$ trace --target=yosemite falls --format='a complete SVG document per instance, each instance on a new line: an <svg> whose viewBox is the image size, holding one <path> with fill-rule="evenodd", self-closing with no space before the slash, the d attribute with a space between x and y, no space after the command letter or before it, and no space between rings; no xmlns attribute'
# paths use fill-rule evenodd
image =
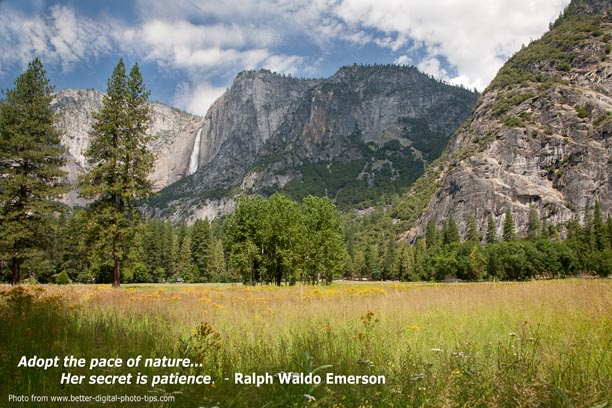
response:
<svg viewBox="0 0 612 408"><path fill-rule="evenodd" d="M197 135L195 139L193 149L190 158L189 166L188 171L188 175L192 175L197 171L199 163L199 157L201 137L202 132L203 128L199 128Z"/></svg>

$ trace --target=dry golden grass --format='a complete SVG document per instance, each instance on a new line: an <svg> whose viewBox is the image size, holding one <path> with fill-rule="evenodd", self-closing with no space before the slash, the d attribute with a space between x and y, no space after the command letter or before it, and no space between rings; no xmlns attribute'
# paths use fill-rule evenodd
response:
<svg viewBox="0 0 612 408"><path fill-rule="evenodd" d="M99 285L48 286L38 290L39 302L61 296L66 329L58 338L41 337L41 342L50 342L50 354L119 355L127 358L137 355L189 356L203 361L203 370L220 379L219 385L200 391L171 388L167 391L183 392L185 407L188 401L221 406L282 406L307 403L304 394L312 394L317 400L308 404L347 406L596 406L612 399L612 281L600 279L499 283L444 284L338 283L323 287L248 287L237 285L127 285L117 290ZM378 386L348 386L326 385L316 388L289 386L239 387L221 380L238 372L311 371L320 365L332 365L327 371L349 374L385 374L387 384ZM196 335L195 328L204 322L214 335ZM28 325L29 333L46 330ZM11 287L1 286L0 292L8 293ZM180 400L172 406L182 406Z"/></svg>

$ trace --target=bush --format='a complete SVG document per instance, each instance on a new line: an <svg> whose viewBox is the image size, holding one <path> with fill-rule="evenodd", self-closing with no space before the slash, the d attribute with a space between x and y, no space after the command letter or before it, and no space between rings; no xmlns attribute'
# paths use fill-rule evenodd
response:
<svg viewBox="0 0 612 408"><path fill-rule="evenodd" d="M70 284L71 282L69 277L66 271L62 271L62 272L55 275L54 276L54 280L55 284L59 285L63 285Z"/></svg>
<svg viewBox="0 0 612 408"><path fill-rule="evenodd" d="M578 117L583 119L589 117L589 113L587 109L584 107L576 105L575 109L578 115Z"/></svg>

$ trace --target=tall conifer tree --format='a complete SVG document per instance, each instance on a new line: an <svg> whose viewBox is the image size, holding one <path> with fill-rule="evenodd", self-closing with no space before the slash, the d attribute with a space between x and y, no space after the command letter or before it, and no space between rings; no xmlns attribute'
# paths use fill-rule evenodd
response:
<svg viewBox="0 0 612 408"><path fill-rule="evenodd" d="M198 279L202 280L206 282L211 281L212 275L209 269L209 264L212 253L211 242L210 225L207 219L203 220L196 220L191 229L191 255L193 259L193 264L197 266L198 274L199 274Z"/></svg>
<svg viewBox="0 0 612 408"><path fill-rule="evenodd" d="M538 211L535 207L530 207L527 230L527 240L534 242L541 238L542 232L542 223L540 220L540 215Z"/></svg>
<svg viewBox="0 0 612 408"><path fill-rule="evenodd" d="M497 226L494 218L492 214L490 214L487 219L487 227L486 242L490 244L493 243L497 242Z"/></svg>
<svg viewBox="0 0 612 408"><path fill-rule="evenodd" d="M24 261L33 257L44 245L46 226L58 207L53 201L61 196L65 191L61 183L63 159L62 154L64 150L60 144L60 134L54 126L54 117L50 105L53 98L53 88L49 83L41 61L37 58L30 63L25 72L16 79L14 88L7 91L5 100L0 105L0 254L10 266L12 283L17 284L21 278L21 267Z"/></svg>
<svg viewBox="0 0 612 408"><path fill-rule="evenodd" d="M480 242L481 238L480 234L478 230L478 224L476 218L472 215L470 215L467 220L466 237L466 241L474 244Z"/></svg>
<svg viewBox="0 0 612 408"><path fill-rule="evenodd" d="M148 133L150 113L147 103L149 94L145 88L138 66L136 64L127 76L124 63L120 60L108 82L107 94L104 99L102 108L94 117L96 121L92 127L90 147L85 153L92 168L82 179L82 194L86 197L94 200L90 210L95 223L95 233L97 237L97 251L99 264L112 267L113 273L112 286L116 287L120 286L122 264L126 259L140 215L135 206L137 200L149 198L152 186L148 178L152 170L155 157L148 147L153 138Z"/></svg>
<svg viewBox="0 0 612 408"><path fill-rule="evenodd" d="M505 216L503 227L503 240L507 242L516 240L516 228L511 210L509 207L506 211Z"/></svg>

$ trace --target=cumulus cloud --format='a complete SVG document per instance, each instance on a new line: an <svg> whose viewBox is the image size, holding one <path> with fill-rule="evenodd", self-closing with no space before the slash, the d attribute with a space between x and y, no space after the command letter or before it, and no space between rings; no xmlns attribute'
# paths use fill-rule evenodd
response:
<svg viewBox="0 0 612 408"><path fill-rule="evenodd" d="M181 82L177 87L177 91L173 100L173 103L178 107L188 112L200 115L204 115L208 109L218 97L222 95L226 88L220 87L215 87L205 82L200 83L195 86L188 82Z"/></svg>
<svg viewBox="0 0 612 408"><path fill-rule="evenodd" d="M128 21L102 15L96 19L81 15L71 7L58 5L46 9L44 5L36 15L26 15L0 3L0 52L3 69L13 64L24 66L36 55L68 72L77 64L120 54L156 65L180 81L174 100L181 108L200 114L222 92L222 88L211 84L228 85L239 70L266 68L283 73L317 75L319 66L333 66L335 51L341 47L353 47L356 53L366 48L379 50L381 62L392 61L399 64L414 64L424 72L452 83L482 89L488 84L504 61L524 43L539 37L569 0L434 0L427 2L399 0L224 0L175 0L171 1L137 0L132 5L138 20Z"/></svg>
<svg viewBox="0 0 612 408"><path fill-rule="evenodd" d="M413 63L413 62L412 58L406 55L402 55L400 56L394 60L394 63L400 65L412 65Z"/></svg>
<svg viewBox="0 0 612 408"><path fill-rule="evenodd" d="M396 51L414 41L423 45L426 56L418 66L431 74L438 75L443 79L482 89L487 85L501 66L522 44L539 37L548 28L548 24L570 0L501 0L493 1L471 0L441 0L424 2L397 0L344 0L333 9L337 16L349 26L377 30L385 35L375 39L377 44ZM438 57L444 58L458 72L455 76L440 67Z"/></svg>

